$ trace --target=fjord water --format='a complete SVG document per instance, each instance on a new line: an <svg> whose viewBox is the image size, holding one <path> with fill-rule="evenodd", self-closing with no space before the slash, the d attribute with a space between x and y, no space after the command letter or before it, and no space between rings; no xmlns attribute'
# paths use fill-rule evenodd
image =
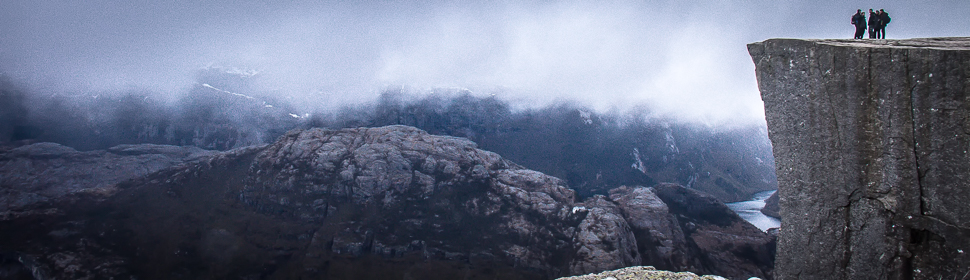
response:
<svg viewBox="0 0 970 280"><path fill-rule="evenodd" d="M729 203L725 204L740 216L763 231L767 231L768 229L780 227L780 220L775 218L764 215L760 210L765 207L765 200L777 191L775 190L756 193L749 201Z"/></svg>

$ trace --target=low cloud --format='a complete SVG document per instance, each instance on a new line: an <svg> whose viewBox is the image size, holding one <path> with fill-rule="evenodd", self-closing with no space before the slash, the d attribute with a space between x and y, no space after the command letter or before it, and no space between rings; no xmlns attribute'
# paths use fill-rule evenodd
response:
<svg viewBox="0 0 970 280"><path fill-rule="evenodd" d="M847 20L854 10L878 4L895 16L888 37L967 36L967 23L960 20L970 4L965 1L910 2L828 1L813 3L793 3L773 1L619 1L596 2L564 1L524 3L520 1L458 2L377 1L348 4L303 2L213 1L132 1L18 1L4 4L0 16L0 71L42 92L77 93L141 89L156 92L161 96L177 96L193 86L198 69L214 66L257 70L257 90L275 92L297 103L327 106L373 100L382 89L401 86L417 89L459 87L525 104L540 105L569 99L603 110L646 106L657 114L706 123L762 123L764 115L745 44L774 37L848 38L852 30Z"/></svg>

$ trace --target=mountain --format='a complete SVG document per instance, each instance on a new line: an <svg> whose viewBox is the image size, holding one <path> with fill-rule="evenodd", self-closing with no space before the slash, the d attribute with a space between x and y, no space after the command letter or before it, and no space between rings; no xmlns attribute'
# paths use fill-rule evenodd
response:
<svg viewBox="0 0 970 280"><path fill-rule="evenodd" d="M251 92L249 73L228 69L210 68L199 71L196 83L185 94L159 93L146 91L98 92L75 94L42 94L23 91L11 82L0 79L0 100L4 110L0 115L0 141L54 142L83 151L105 149L122 144L153 144L191 146L214 150L225 150L272 142L275 138L306 121L289 106L270 93Z"/></svg>
<svg viewBox="0 0 970 280"><path fill-rule="evenodd" d="M492 97L478 98L465 91L450 94L432 95L416 99L399 92L385 92L374 106L343 111L333 116L318 113L308 125L318 127L339 128L363 126L410 125L437 134L449 135L469 138L488 150L496 152L524 166L564 179L583 197L599 194L606 195L610 189L622 185L652 185L662 182L676 183L711 194L725 203L746 200L758 192L775 189L774 164L767 132L762 127L752 126L720 130L705 126L647 117L649 111L627 114L602 114L576 105L564 104L514 112L509 104Z"/></svg>
<svg viewBox="0 0 970 280"><path fill-rule="evenodd" d="M79 152L53 143L38 143L2 151L0 162L4 174L25 174L5 179L4 186L22 186L23 197L31 197L30 191L61 190L43 200L4 203L0 229L4 277L45 279L117 278L162 279L211 278L275 279L279 278L378 279L545 279L639 265L740 278L771 276L774 239L744 221L714 197L670 183L647 187L621 187L580 201L561 179L527 169L462 138L433 135L413 127L391 126L335 130L315 129L289 131L272 144L218 152L158 145L123 146L103 151ZM107 167L92 169L83 180L66 179L42 188L29 188L44 178L71 178L83 164ZM152 170L133 164L115 167L111 163L142 162L149 157L160 159ZM126 168L122 176L113 176L118 168Z"/></svg>
<svg viewBox="0 0 970 280"><path fill-rule="evenodd" d="M564 179L582 197L608 194L610 189L623 185L652 185L664 182L676 183L713 195L725 203L746 200L755 193L776 188L773 159L766 129L754 126L723 129L650 117L647 109L631 113L600 113L577 105L558 104L536 109L511 110L512 104L493 97L476 97L466 90L435 90L432 94L421 96L392 90L384 92L376 102L337 110L301 111L280 93L256 91L251 84L259 77L258 73L220 68L209 68L199 72L196 84L186 93L171 100L159 98L164 94L135 91L120 93L95 93L72 96L28 94L9 83L1 84L5 109L1 114L0 141L54 142L82 151L101 150L122 144L151 144L193 146L211 150L225 150L270 143L290 129L319 127L332 129L408 125L436 134L469 138L480 145L526 167ZM325 104L301 104L301 108L330 108Z"/></svg>

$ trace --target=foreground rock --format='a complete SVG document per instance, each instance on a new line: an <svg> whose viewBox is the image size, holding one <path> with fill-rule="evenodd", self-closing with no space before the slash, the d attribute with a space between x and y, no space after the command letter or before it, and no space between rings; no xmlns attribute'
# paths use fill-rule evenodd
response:
<svg viewBox="0 0 970 280"><path fill-rule="evenodd" d="M119 184L116 191L105 193L70 193L54 212L30 211L31 205L18 208L22 215L0 222L0 246L8 252L3 259L21 272L63 279L136 277L142 279L219 278L434 279L543 279L648 264L740 278L770 275L773 241L712 198L676 185L617 189L608 197L598 195L580 203L560 179L520 167L490 152L477 149L474 143L465 139L430 135L409 126L332 130L290 131L273 144L214 154Z"/></svg>
<svg viewBox="0 0 970 280"><path fill-rule="evenodd" d="M782 225L778 247L776 278L781 279L960 279L966 277L970 263L970 183L967 172L970 168L970 123L966 122L970 114L970 37L903 40L810 40L776 39L747 45L756 67L777 166Z"/></svg>
<svg viewBox="0 0 970 280"><path fill-rule="evenodd" d="M725 278L713 275L709 275L699 276L693 273L687 272L674 272L658 270L651 266L638 266L636 267L631 267L599 273L577 276L559 278L556 280L649 280L726 280Z"/></svg>

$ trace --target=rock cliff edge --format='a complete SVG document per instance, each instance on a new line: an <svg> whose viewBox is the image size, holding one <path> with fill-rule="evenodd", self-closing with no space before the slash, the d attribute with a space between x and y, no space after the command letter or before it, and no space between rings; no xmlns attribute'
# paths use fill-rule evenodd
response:
<svg viewBox="0 0 970 280"><path fill-rule="evenodd" d="M781 279L962 279L970 270L970 163L970 38L934 38L902 40L818 40L774 39L747 45L754 61L776 163L782 221L774 277Z"/></svg>

